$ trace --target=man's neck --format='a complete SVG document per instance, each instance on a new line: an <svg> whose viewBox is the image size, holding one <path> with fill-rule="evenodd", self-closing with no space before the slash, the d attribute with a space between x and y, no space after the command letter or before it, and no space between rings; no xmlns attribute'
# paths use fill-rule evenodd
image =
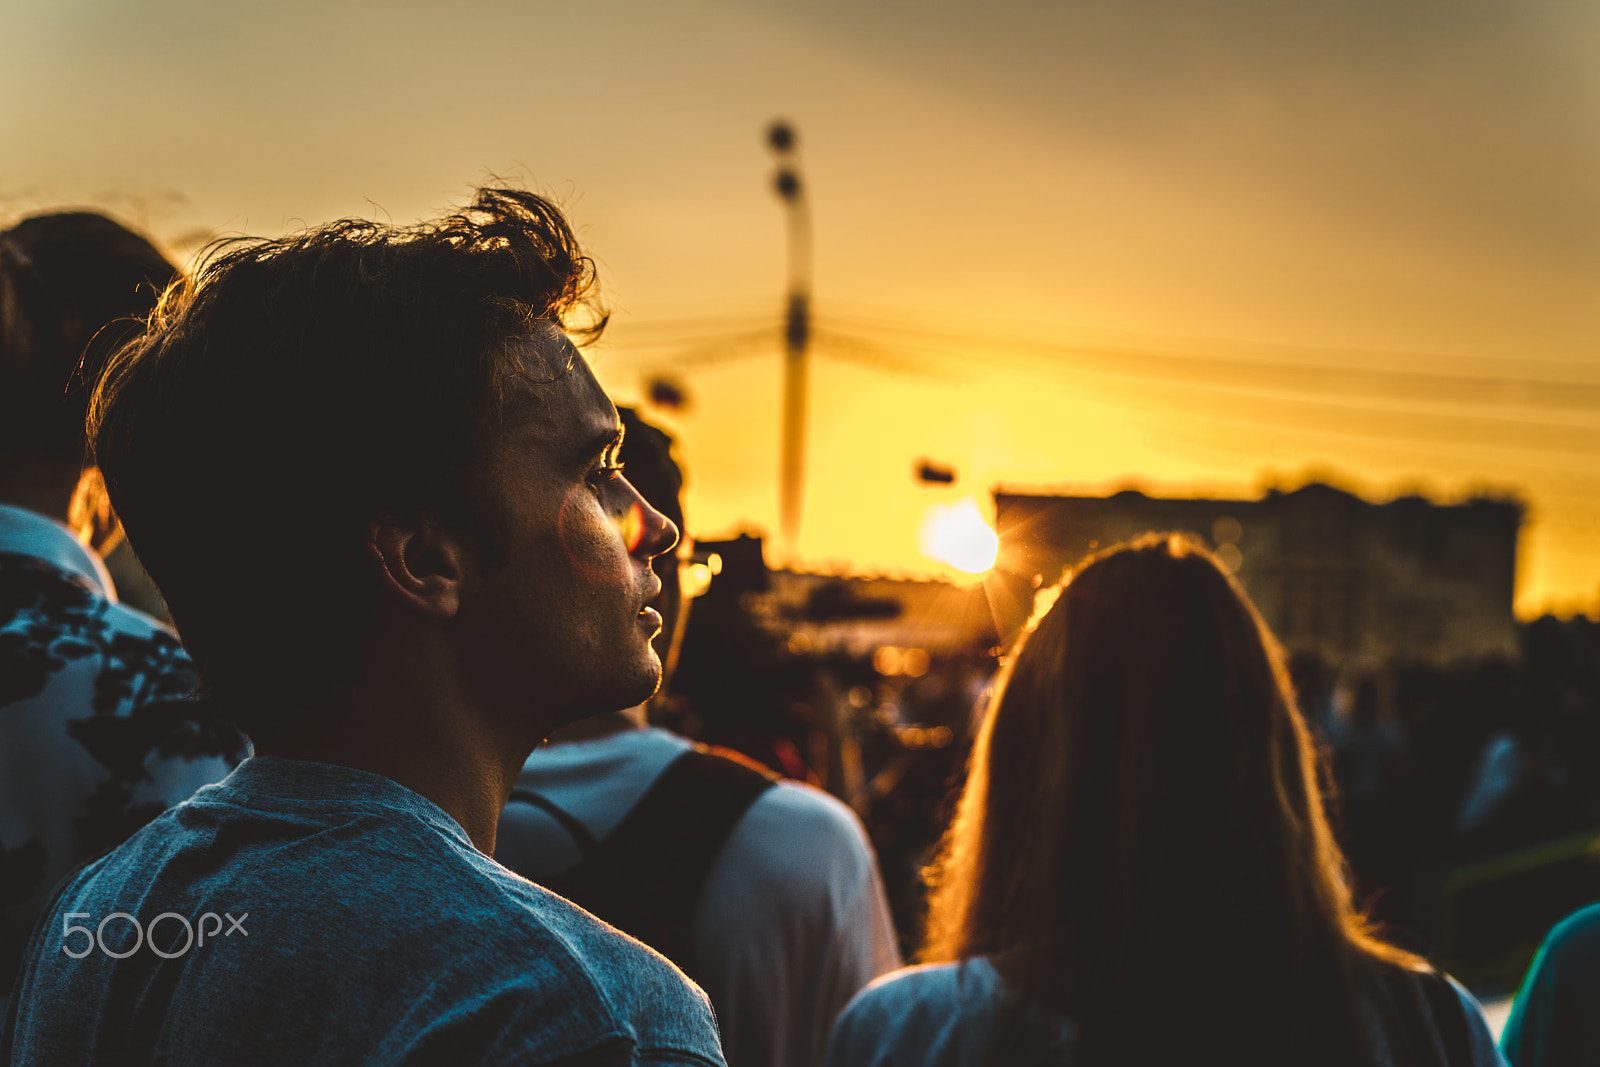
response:
<svg viewBox="0 0 1600 1067"><path fill-rule="evenodd" d="M283 757L345 766L384 776L437 804L461 826L479 852L493 856L497 823L527 754L496 756L444 748L420 751L410 744L387 744L381 739L370 739L353 745L336 738L289 732L255 747L258 755Z"/></svg>
<svg viewBox="0 0 1600 1067"><path fill-rule="evenodd" d="M436 803L462 826L476 848L492 857L498 820L535 739L511 740L495 730L473 709L424 684L408 687L396 681L359 690L344 688L342 692L309 700L288 711L277 730L256 742L257 754L336 764L382 775Z"/></svg>

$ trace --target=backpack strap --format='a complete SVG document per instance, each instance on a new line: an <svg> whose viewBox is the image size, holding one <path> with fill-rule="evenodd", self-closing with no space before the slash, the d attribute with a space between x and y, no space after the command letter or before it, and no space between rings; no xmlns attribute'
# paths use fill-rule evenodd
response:
<svg viewBox="0 0 1600 1067"><path fill-rule="evenodd" d="M584 824L542 794L530 789L514 788L509 800L529 803L539 808L556 820L569 835L579 850L582 862L590 860L599 849L599 842Z"/></svg>
<svg viewBox="0 0 1600 1067"><path fill-rule="evenodd" d="M576 842L584 859L562 876L545 880L546 886L660 952L693 977L696 962L688 928L708 871L726 840L751 804L778 780L775 774L739 753L697 745L671 762L611 833L598 842L579 821L541 795L528 790L515 790L513 798L533 803L556 818Z"/></svg>

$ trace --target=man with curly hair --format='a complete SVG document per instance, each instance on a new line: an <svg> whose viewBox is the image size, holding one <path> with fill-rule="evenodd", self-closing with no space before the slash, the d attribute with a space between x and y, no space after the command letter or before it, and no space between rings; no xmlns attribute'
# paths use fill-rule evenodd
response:
<svg viewBox="0 0 1600 1067"><path fill-rule="evenodd" d="M593 270L556 207L530 192L485 188L466 211L410 229L346 219L291 238L224 244L183 293L163 304L145 337L112 360L91 407L91 438L113 502L200 672L202 690L252 737L257 755L67 882L34 932L0 1051L18 1063L719 1064L723 1061L705 996L663 959L493 861L497 817L529 752L559 725L641 702L659 684L652 558L673 546L678 531L621 477L619 415L566 334L597 334L605 319L592 311Z"/></svg>

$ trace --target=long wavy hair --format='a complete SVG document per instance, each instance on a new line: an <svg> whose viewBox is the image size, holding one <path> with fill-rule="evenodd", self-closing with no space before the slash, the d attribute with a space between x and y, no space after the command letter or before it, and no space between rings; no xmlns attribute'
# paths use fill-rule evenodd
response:
<svg viewBox="0 0 1600 1067"><path fill-rule="evenodd" d="M965 787L929 877L931 892L923 960L929 963L989 955L1013 989L1014 1018L994 1028L995 1062L1020 1063L1040 1056L1050 1040L1027 1020L1056 1013L1076 1023L1079 1064L1188 1063L1196 1049L1211 1049L1235 1064L1361 1063L1363 1011L1390 971L1427 968L1421 960L1383 941L1353 905L1344 862L1325 814L1314 741L1296 708L1280 649L1243 591L1202 546L1179 535L1151 536L1094 557L1048 597L1007 665L978 734Z"/></svg>

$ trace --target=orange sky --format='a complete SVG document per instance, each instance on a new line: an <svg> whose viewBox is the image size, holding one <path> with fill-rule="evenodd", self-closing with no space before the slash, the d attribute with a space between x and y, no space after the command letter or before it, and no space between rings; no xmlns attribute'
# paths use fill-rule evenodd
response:
<svg viewBox="0 0 1600 1067"><path fill-rule="evenodd" d="M1487 490L1528 502L1517 608L1600 611L1600 69L1588 52L1600 33L1600 4L1545 0L1284 4L1281 0L880 4L606 0L580 5L265 2L8 0L0 23L0 212L86 202L115 210L175 245L214 232L267 233L348 213L407 221L437 213L490 172L517 176L564 200L599 262L616 324L594 357L602 380L623 400L668 369L686 384L693 404L670 418L691 469L690 524L702 534L775 525L783 223L760 130L779 114L798 123L815 221L817 324L803 558L914 570L918 520L926 505L1008 484L1251 494L1323 472L1378 498L1419 489L1448 500ZM949 491L915 485L910 467L921 454L955 465L961 480Z"/></svg>

